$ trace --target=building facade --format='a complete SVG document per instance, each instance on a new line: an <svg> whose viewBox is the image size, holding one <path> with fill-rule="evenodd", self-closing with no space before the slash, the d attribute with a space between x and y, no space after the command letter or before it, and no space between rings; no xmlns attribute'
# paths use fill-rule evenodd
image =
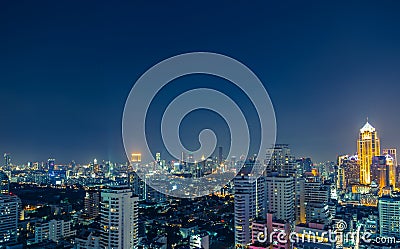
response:
<svg viewBox="0 0 400 249"><path fill-rule="evenodd" d="M0 248L5 245L17 242L18 224L19 216L20 218L21 200L17 196L13 195L4 194L0 194Z"/></svg>
<svg viewBox="0 0 400 249"><path fill-rule="evenodd" d="M270 158L269 162L266 165L266 175L270 175L276 173L281 176L294 176L296 173L296 162L295 157L291 154L291 150L288 144L276 144L274 147L267 150L267 158Z"/></svg>
<svg viewBox="0 0 400 249"><path fill-rule="evenodd" d="M0 194L9 194L9 182L10 184L9 178L5 172L1 171L0 172Z"/></svg>
<svg viewBox="0 0 400 249"><path fill-rule="evenodd" d="M84 202L84 212L85 218L92 219L94 219L98 217L100 212L100 191L98 190L88 190L85 195Z"/></svg>
<svg viewBox="0 0 400 249"><path fill-rule="evenodd" d="M379 216L379 220L380 236L393 236L400 240L400 197L381 197L378 202Z"/></svg>
<svg viewBox="0 0 400 249"><path fill-rule="evenodd" d="M108 249L132 249L137 248L138 244L138 197L134 196L131 190L128 186L119 186L117 187L112 187L102 190L101 195L101 229L100 242L101 248Z"/></svg>
<svg viewBox="0 0 400 249"><path fill-rule="evenodd" d="M234 178L234 192L235 190L234 207L235 243L237 248L244 248L251 243L251 223L258 217L265 217L265 202L264 197L265 193L264 186L265 185L263 176L258 179L250 174L253 162L247 162L240 173Z"/></svg>
<svg viewBox="0 0 400 249"><path fill-rule="evenodd" d="M358 157L360 164L360 183L368 185L371 183L370 168L372 161L372 157L380 155L380 140L377 134L376 129L367 122L360 130L359 137L357 143L357 147Z"/></svg>
<svg viewBox="0 0 400 249"><path fill-rule="evenodd" d="M266 205L268 213L273 213L275 219L281 220L289 222L295 222L295 183L293 177L285 176L267 176L266 179L266 195L267 205Z"/></svg>
<svg viewBox="0 0 400 249"><path fill-rule="evenodd" d="M36 223L35 226L35 243L40 243L44 241L50 240L56 242L64 238L70 237L76 235L76 231L72 229L72 221L56 220L53 219L48 222L42 223Z"/></svg>
<svg viewBox="0 0 400 249"><path fill-rule="evenodd" d="M202 233L198 234L190 236L190 249L210 249L210 244L209 235L206 233Z"/></svg>
<svg viewBox="0 0 400 249"><path fill-rule="evenodd" d="M396 170L394 166L393 159L389 154L382 156L377 156L373 157L372 161L371 170L371 180L372 180L377 184L378 184L380 189L392 187L394 188L396 184Z"/></svg>

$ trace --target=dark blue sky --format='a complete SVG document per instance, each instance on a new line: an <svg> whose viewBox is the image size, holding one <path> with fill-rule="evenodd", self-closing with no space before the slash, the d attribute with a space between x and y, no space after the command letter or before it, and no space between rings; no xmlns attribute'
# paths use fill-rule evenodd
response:
<svg viewBox="0 0 400 249"><path fill-rule="evenodd" d="M151 66L168 57L185 52L200 51L218 52L237 59L252 69L264 83L275 107L278 129L278 142L291 144L295 155L310 156L317 160L334 160L337 154L355 152L357 133L367 117L378 130L382 140L382 147L400 146L399 116L400 64L400 1L262 1L250 4L243 1L185 1L180 3L168 1L153 2L65 1L1 1L0 6L0 152L11 152L17 162L44 160L51 155L63 163L73 160L84 162L97 158L124 161L125 157L121 136L121 119L125 100L135 80Z"/></svg>

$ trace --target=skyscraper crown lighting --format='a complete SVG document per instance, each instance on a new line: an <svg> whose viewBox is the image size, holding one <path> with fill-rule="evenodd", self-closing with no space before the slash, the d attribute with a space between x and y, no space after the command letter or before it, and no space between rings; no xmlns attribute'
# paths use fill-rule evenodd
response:
<svg viewBox="0 0 400 249"><path fill-rule="evenodd" d="M367 121L365 125L360 129L360 133L370 132L374 132L377 130Z"/></svg>
<svg viewBox="0 0 400 249"><path fill-rule="evenodd" d="M357 142L357 149L360 166L360 183L368 185L371 184L371 172L370 168L372 163L372 158L380 155L380 141L376 129L367 121L366 123L360 130L359 138Z"/></svg>

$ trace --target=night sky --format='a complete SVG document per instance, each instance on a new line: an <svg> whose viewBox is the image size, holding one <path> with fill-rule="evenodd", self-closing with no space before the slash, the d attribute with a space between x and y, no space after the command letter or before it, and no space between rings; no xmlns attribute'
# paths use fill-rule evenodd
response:
<svg viewBox="0 0 400 249"><path fill-rule="evenodd" d="M392 146L400 148L399 112L400 100L400 1L322 1L264 1L248 3L244 1L185 1L180 3L169 1L152 2L146 1L113 2L105 1L0 1L0 152L11 152L14 162L41 161L53 156L60 162L87 162L94 158L118 161L126 161L121 135L121 121L124 104L131 88L138 77L153 65L164 59L184 52L203 51L217 52L237 59L253 70L263 82L274 104L277 120L278 142L291 144L295 156L311 156L315 161L334 160L338 154L355 152L358 132L368 116L371 124L377 128L382 141L382 148Z"/></svg>

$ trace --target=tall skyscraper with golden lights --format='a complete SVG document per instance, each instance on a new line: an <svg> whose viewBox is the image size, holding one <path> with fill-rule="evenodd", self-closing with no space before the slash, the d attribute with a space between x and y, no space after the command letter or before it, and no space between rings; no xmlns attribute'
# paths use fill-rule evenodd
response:
<svg viewBox="0 0 400 249"><path fill-rule="evenodd" d="M371 172L370 167L372 163L372 157L380 155L380 141L378 137L376 129L367 121L365 125L360 129L359 140L358 138L357 145L358 157L360 165L360 184L371 184Z"/></svg>

